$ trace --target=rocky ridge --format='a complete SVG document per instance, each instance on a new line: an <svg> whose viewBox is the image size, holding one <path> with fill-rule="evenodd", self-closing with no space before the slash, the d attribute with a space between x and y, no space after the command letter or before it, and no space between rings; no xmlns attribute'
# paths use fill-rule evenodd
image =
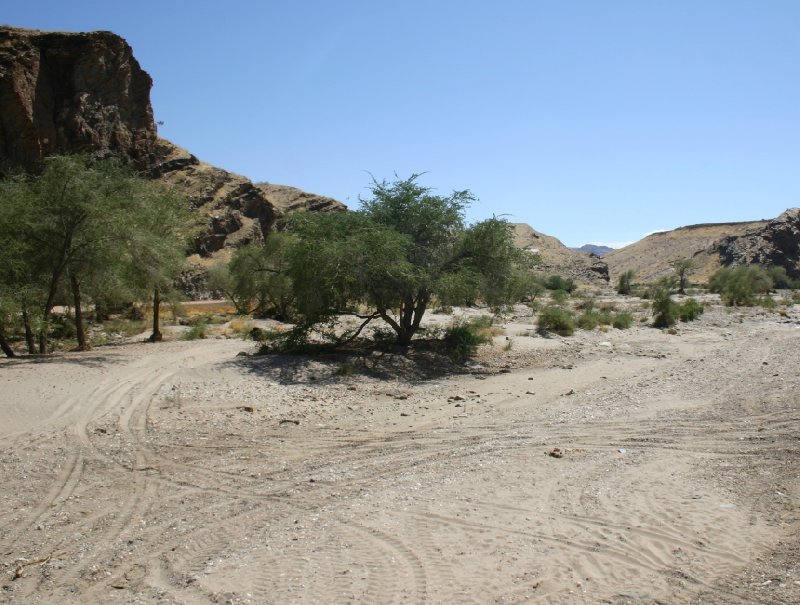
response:
<svg viewBox="0 0 800 605"><path fill-rule="evenodd" d="M790 277L800 277L800 208L791 208L763 226L747 230L744 234L724 237L713 245L709 252L717 254L723 266L748 264L775 265L784 267Z"/></svg>
<svg viewBox="0 0 800 605"><path fill-rule="evenodd" d="M537 269L543 272L557 274L580 282L600 285L608 283L609 279L608 265L596 255L578 252L569 248L556 238L537 231L528 225L521 223L512 224L514 231L514 242L516 247L538 255L541 259Z"/></svg>

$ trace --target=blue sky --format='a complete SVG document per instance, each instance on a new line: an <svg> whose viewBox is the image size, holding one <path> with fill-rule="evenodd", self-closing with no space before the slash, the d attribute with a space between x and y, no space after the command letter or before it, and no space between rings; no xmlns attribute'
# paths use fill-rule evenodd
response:
<svg viewBox="0 0 800 605"><path fill-rule="evenodd" d="M427 172L421 180L441 193L468 188L481 199L467 212L470 221L501 214L575 245L591 242L630 242L652 231L698 223L772 218L800 201L800 2L794 0L641 0L415 1L178 2L10 1L3 6L0 21L21 27L71 31L112 30L125 38L154 80L152 100L161 135L211 163L259 181L286 184L334 197L355 208L371 180Z"/></svg>

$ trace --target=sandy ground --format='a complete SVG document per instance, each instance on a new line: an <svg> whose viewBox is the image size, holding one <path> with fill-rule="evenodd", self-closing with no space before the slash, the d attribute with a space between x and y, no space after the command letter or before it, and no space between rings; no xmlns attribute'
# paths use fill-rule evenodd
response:
<svg viewBox="0 0 800 605"><path fill-rule="evenodd" d="M0 603L158 603L430 603L677 604L800 603L800 307L794 305L787 317L750 310L730 314L717 307L673 335L647 327L580 334L568 339L535 337L530 321L519 317L459 375L439 375L424 359L375 354L360 360L236 356L251 345L235 339L105 347L89 353L0 361Z"/></svg>

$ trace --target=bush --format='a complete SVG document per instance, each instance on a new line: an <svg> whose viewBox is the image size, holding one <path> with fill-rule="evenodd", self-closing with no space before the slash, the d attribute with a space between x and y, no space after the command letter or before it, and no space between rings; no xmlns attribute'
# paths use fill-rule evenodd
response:
<svg viewBox="0 0 800 605"><path fill-rule="evenodd" d="M762 267L755 265L733 267L725 267L717 271L711 278L709 282L709 291L719 293L724 303L728 306L751 306L756 303L755 295L768 293L773 288L773 280L769 273Z"/></svg>
<svg viewBox="0 0 800 605"><path fill-rule="evenodd" d="M552 291L551 297L551 301L555 304L559 305L564 304L569 297L568 291L561 289Z"/></svg>
<svg viewBox="0 0 800 605"><path fill-rule="evenodd" d="M183 340L194 340L207 338L208 320L204 317L200 317L192 323L193 324L187 332L183 336Z"/></svg>
<svg viewBox="0 0 800 605"><path fill-rule="evenodd" d="M651 290L652 306L654 317L654 326L661 328L674 326L678 319L680 312L680 305L671 299L669 290L662 288L656 288Z"/></svg>
<svg viewBox="0 0 800 605"><path fill-rule="evenodd" d="M679 307L679 317L682 322L686 322L693 321L703 314L704 308L693 298L689 298Z"/></svg>
<svg viewBox="0 0 800 605"><path fill-rule="evenodd" d="M614 315L612 319L612 324L614 328L619 329L626 329L630 328L633 322L633 316L629 313L625 312L621 312Z"/></svg>
<svg viewBox="0 0 800 605"><path fill-rule="evenodd" d="M538 322L538 330L540 333L553 332L563 336L569 336L573 334L575 329L575 321L573 315L568 311L556 306L551 305L544 308L539 315Z"/></svg>
<svg viewBox="0 0 800 605"><path fill-rule="evenodd" d="M477 352L478 346L490 342L491 338L488 334L486 326L481 326L482 318L478 318L469 322L456 324L450 327L445 333L444 342L446 350L449 356L457 361L463 361L472 356Z"/></svg>
<svg viewBox="0 0 800 605"><path fill-rule="evenodd" d="M556 291L562 290L568 293L572 293L576 289L576 285L572 279L563 277L556 275L551 275L546 278L544 284L545 288L549 290Z"/></svg>
<svg viewBox="0 0 800 605"><path fill-rule="evenodd" d="M629 270L622 273L619 278L617 292L621 295L630 295L632 291L633 281L635 274L633 270Z"/></svg>

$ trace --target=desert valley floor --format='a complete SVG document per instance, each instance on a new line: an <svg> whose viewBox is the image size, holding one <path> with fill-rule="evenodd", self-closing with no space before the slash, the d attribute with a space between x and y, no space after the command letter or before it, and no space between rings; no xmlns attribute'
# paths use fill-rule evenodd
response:
<svg viewBox="0 0 800 605"><path fill-rule="evenodd" d="M0 603L31 604L149 603L178 604L297 603L800 604L800 305L783 314L712 307L696 323L679 325L676 335L642 325L626 330L582 332L571 338L537 336L528 317L509 318L501 335L458 374L439 373L422 358L373 354L361 360L237 355L254 347L245 341L218 339L102 347L90 352L0 361Z"/></svg>

